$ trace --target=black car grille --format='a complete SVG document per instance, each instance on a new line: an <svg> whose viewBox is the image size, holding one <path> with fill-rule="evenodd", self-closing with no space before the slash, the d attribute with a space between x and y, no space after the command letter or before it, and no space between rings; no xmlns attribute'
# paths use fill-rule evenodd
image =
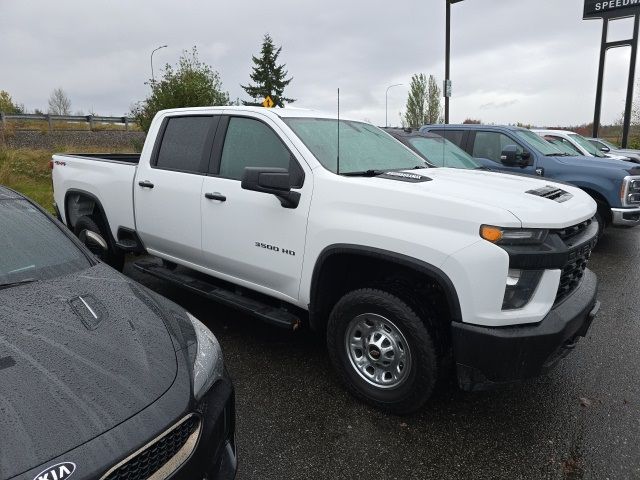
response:
<svg viewBox="0 0 640 480"><path fill-rule="evenodd" d="M576 289L580 282L584 274L591 251L596 241L590 241L569 252L569 260L562 269L561 274L560 281L556 297L556 302L560 301L569 295L572 291Z"/></svg>
<svg viewBox="0 0 640 480"><path fill-rule="evenodd" d="M594 220L593 218L567 228L552 231L559 235L562 240L566 242L568 240L580 234L589 227Z"/></svg>
<svg viewBox="0 0 640 480"><path fill-rule="evenodd" d="M196 416L191 416L176 428L129 459L123 464L103 478L103 480L146 480L171 460L186 443L189 438L199 427L199 418Z"/></svg>

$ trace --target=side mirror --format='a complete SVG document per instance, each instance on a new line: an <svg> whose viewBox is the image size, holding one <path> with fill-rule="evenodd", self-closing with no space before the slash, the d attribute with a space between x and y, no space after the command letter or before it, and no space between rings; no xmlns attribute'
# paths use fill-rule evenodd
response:
<svg viewBox="0 0 640 480"><path fill-rule="evenodd" d="M241 185L242 189L253 191L275 195L280 201L281 205L285 208L297 208L301 197L300 193L291 190L290 174L286 169L280 168L245 167Z"/></svg>
<svg viewBox="0 0 640 480"><path fill-rule="evenodd" d="M500 161L506 166L514 166L525 167L529 165L529 161L530 155L528 152L523 152L518 146L514 145L506 145L501 154Z"/></svg>
<svg viewBox="0 0 640 480"><path fill-rule="evenodd" d="M610 148L606 146L603 146L599 149L604 153L608 153L610 152Z"/></svg>

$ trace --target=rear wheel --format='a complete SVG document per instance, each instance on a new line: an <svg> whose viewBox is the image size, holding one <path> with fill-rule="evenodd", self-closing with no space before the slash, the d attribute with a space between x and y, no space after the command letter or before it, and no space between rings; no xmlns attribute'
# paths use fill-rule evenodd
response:
<svg viewBox="0 0 640 480"><path fill-rule="evenodd" d="M404 300L388 292L378 289L360 289L348 293L340 299L331 312L327 327L327 342L330 359L342 381L353 395L379 408L398 414L410 413L420 408L431 396L438 374L438 363L432 337L424 322Z"/></svg>
<svg viewBox="0 0 640 480"><path fill-rule="evenodd" d="M107 228L97 219L92 216L81 216L76 222L74 229L74 233L87 248L97 257L101 260L117 270L122 271L124 264L124 253L112 244Z"/></svg>

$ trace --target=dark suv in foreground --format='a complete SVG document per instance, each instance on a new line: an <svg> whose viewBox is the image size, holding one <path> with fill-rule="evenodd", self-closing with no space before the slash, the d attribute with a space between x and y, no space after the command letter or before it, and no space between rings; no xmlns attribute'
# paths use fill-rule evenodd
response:
<svg viewBox="0 0 640 480"><path fill-rule="evenodd" d="M0 186L0 420L0 480L129 479L232 479L236 470L234 435L234 389L224 367L219 343L210 331L184 309L143 287L100 262L58 222L24 197Z"/></svg>

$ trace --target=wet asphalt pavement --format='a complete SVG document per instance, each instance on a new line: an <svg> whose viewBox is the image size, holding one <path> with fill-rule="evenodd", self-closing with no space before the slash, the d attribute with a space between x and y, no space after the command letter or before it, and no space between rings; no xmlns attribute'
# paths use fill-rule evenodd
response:
<svg viewBox="0 0 640 480"><path fill-rule="evenodd" d="M472 478L503 479L640 479L640 248L640 230L609 230L597 247L588 266L599 276L601 309L586 339L547 376L523 384L480 393L463 393L452 384L443 386L419 413L408 417L389 416L360 403L347 394L334 376L325 351L324 341L307 331L286 332L140 274L128 264L125 273L187 308L214 331L223 347L226 364L235 382L237 403L237 436L240 464L237 479L363 478L368 480Z"/></svg>

